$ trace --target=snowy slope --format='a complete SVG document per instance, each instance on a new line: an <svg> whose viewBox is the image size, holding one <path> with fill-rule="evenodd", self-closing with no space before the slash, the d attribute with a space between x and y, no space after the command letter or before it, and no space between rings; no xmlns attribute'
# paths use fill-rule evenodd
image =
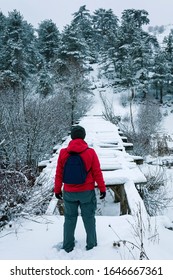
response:
<svg viewBox="0 0 173 280"><path fill-rule="evenodd" d="M19 259L28 260L101 260L111 260L140 259L141 243L144 243L144 249L147 257L151 260L173 260L173 245L172 241L173 237L173 222L166 216L161 216L150 218L146 215L144 220L141 220L139 216L138 205L134 205L138 196L135 189L130 186L133 180L138 177L133 162L127 160L114 150L115 156L119 159L118 163L123 168L119 170L119 180L123 180L131 175L131 180L123 181L126 185L126 190L131 198L132 207L136 206L136 211L133 215L113 216L112 213L119 214L114 202L110 203L111 194L109 193L104 201L98 201L103 216L96 216L98 246L89 252L85 250L85 245L86 236L81 218L79 215L76 231L76 247L72 252L67 253L62 250L57 250L57 246L62 240L64 217L59 215L48 215L36 216L31 214L27 215L30 209L26 207L25 212L25 217L14 220L11 224L6 226L4 230L0 232L0 260L15 260ZM99 115L100 115L103 109L98 95L99 87L96 88L95 93L96 102L90 112L81 120L81 124L86 126L87 133L87 140L97 151L101 159L101 163L104 167L110 164L117 164L106 160L106 155L100 147L100 145L111 139L109 133L112 127L108 122L104 125ZM40 189L43 196L52 189L58 152L53 157L45 170L39 180L33 200L36 205L40 198ZM105 180L109 182L117 179L114 173L112 177L106 176L105 170ZM113 242L120 241L120 247L113 246ZM101 130L98 138L98 132L100 128L107 133L101 135ZM114 129L115 139L119 137ZM69 140L68 138L63 144L65 146ZM128 155L124 150L124 156Z"/></svg>

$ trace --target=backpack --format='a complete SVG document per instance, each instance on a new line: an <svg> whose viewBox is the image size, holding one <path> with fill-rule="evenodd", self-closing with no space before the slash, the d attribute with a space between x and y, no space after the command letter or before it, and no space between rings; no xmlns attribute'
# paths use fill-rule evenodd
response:
<svg viewBox="0 0 173 280"><path fill-rule="evenodd" d="M82 184L85 182L87 175L89 171L87 171L83 160L80 155L80 153L72 152L71 152L65 163L63 173L63 183L70 184Z"/></svg>

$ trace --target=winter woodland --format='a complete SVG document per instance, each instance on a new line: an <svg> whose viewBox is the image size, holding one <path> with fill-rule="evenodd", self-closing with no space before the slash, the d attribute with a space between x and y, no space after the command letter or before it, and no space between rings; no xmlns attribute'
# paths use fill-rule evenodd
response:
<svg viewBox="0 0 173 280"><path fill-rule="evenodd" d="M172 173L173 163L173 130L171 126L173 118L173 29L169 26L150 26L148 12L144 10L127 9L122 12L121 18L117 17L111 9L107 10L101 8L91 13L84 4L74 13L71 23L60 32L53 20L43 20L37 29L27 22L17 10L12 11L6 16L0 12L0 214L0 243L2 250L1 259L148 259L173 259L173 248L171 240L173 236L173 177ZM85 239L80 217L76 234L78 241L75 250L69 254L57 251L56 244L62 240L63 215L63 206L53 196L53 182L57 157L61 147L68 144L70 127L77 123L83 125L87 132L86 140L98 153L108 190L106 199L103 203L98 200L97 221L100 245L91 252L84 252ZM113 186L123 186L128 202L127 209L122 213L120 201L116 201L116 192ZM16 237L23 249L19 252L7 250L14 247ZM24 242L29 237L33 243L32 251ZM44 240L44 247L38 237L41 229ZM28 234L28 227L32 227L32 233Z"/></svg>

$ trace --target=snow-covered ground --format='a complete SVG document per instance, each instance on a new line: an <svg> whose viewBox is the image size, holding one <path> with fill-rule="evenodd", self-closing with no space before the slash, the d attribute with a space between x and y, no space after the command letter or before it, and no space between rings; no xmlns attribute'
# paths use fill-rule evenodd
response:
<svg viewBox="0 0 173 280"><path fill-rule="evenodd" d="M30 220L26 220L20 219L1 233L0 244L0 259L7 260L61 260L135 260L139 260L140 254L140 244L141 242L137 232L139 228L138 220L129 215L119 216L97 216L96 219L98 246L89 251L85 251L86 241L85 232L81 218L82 217L78 217L76 232L76 244L75 248L72 252L67 253L63 250L58 250L57 247L58 243L62 241L63 216L47 216L45 215L41 217L31 217ZM155 217L150 220L148 227L143 231L144 247L147 257L151 260L160 260L162 259L169 260L173 259L173 249L172 242L173 232L164 227L166 226L170 226L169 221L166 217ZM114 246L114 242L120 241L127 241L126 243L120 242L120 247ZM127 242L135 243L133 245Z"/></svg>
<svg viewBox="0 0 173 280"><path fill-rule="evenodd" d="M145 214L145 220L141 220L138 211L132 215L117 216L118 210L116 204L110 201L111 194L108 192L107 196L105 201L98 201L99 206L102 211L102 215L96 215L98 246L89 251L85 251L85 232L80 215L78 221L76 229L76 246L72 252L67 253L63 250L58 250L57 245L62 241L63 225L64 217L57 214L53 215L47 214L40 216L29 215L15 220L4 228L0 233L0 260L95 260L139 260L141 251L144 251L145 259L156 260L173 260L173 216L173 212L169 206L169 211L165 210L164 215L150 218ZM96 149L101 158L101 164L109 165L114 163L106 161L106 156L98 146L112 139L109 138L110 126L108 122L103 128L106 134L98 135L95 131L103 124L99 116L103 112L103 107L99 97L99 84L95 91L95 104L88 113L79 123L85 127L88 132L86 140L92 146ZM116 157L119 159L118 163L121 166L124 173L119 176L119 179L130 178L133 182L135 172L131 172L136 168L133 162L126 160L118 155L118 151L114 151ZM50 176L46 178L45 184L46 188L52 188L56 163L58 154L57 153L47 167L45 172ZM136 196L134 190L130 186L130 181L125 188L130 198L132 204ZM106 177L106 172L104 172L107 181L116 180L116 176L110 177ZM169 118L170 124L165 128L169 130L172 117L170 114ZM62 145L66 145L69 140L68 138ZM111 89L107 87L107 91L111 93ZM121 111L120 105L116 107ZM172 168L168 171L172 174ZM143 242L143 250L141 247Z"/></svg>

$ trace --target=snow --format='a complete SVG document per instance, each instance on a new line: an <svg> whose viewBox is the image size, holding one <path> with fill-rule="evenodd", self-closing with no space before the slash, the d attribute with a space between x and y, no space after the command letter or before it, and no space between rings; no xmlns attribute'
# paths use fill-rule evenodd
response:
<svg viewBox="0 0 173 280"><path fill-rule="evenodd" d="M99 86L96 77L93 78L98 87L94 90L95 96L95 104L85 117L80 120L80 125L84 126L87 133L86 142L95 149L99 156L106 184L110 185L123 183L127 194L130 207L132 210L132 215L127 215L119 216L119 205L113 202L113 195L110 189L107 191L107 195L104 201L100 201L97 194L98 204L98 209L96 215L96 224L97 230L98 246L89 251L85 251L86 237L84 228L81 217L79 214L75 235L76 241L76 246L72 252L67 253L63 250L57 250L57 245L62 242L64 217L56 213L52 214L56 206L57 201L54 197L50 203L46 213L41 216L32 215L32 211L27 204L22 218L20 217L4 228L0 233L0 260L105 260L139 260L140 256L140 249L137 249L143 242L146 255L151 260L173 260L173 229L173 213L172 208L166 209L164 215L153 217L149 217L135 187L135 183L147 181L145 177L134 161L135 157L128 154L125 150L118 128L101 117L103 107L99 97ZM36 181L35 196L29 201L33 208L40 198L40 193L49 192L53 187L56 163L60 148L66 146L70 140L67 136L61 147L57 146L57 151L46 164L47 165ZM120 241L120 247L113 246L114 242ZM112 91L107 87L108 95ZM117 111L121 108L117 105ZM134 244L134 246L130 245L130 242ZM140 212L142 217L140 220ZM142 229L140 233L138 229ZM167 125L166 129L170 128ZM98 194L97 188L96 193Z"/></svg>
<svg viewBox="0 0 173 280"><path fill-rule="evenodd" d="M113 247L113 243L120 240L128 240L139 246L140 242L138 235L134 241L134 231L133 227L138 227L137 220L130 215L118 216L97 216L96 219L98 246L89 251L85 251L86 239L85 232L81 218L79 215L76 230L76 244L75 248L72 252L67 253L63 250L57 250L58 243L62 241L62 231L64 218L61 216L46 216L40 217L35 217L28 220L19 219L18 221L14 222L12 226L1 233L0 244L1 251L0 255L2 260L31 260L84 260L128 260L139 259L140 251L127 245L130 249L130 252L123 244L117 248ZM173 253L173 247L171 246L172 232L165 227L169 225L169 222L166 217L152 218L150 222L150 229L144 230L145 238L145 250L150 260L168 259L172 259ZM154 237L155 231L155 227L157 227L158 236Z"/></svg>
<svg viewBox="0 0 173 280"><path fill-rule="evenodd" d="M168 36L173 28L173 25L171 24L166 25L164 27L164 32L162 33L156 32L152 32L150 33L156 36L159 43L162 44L165 37L169 37Z"/></svg>

